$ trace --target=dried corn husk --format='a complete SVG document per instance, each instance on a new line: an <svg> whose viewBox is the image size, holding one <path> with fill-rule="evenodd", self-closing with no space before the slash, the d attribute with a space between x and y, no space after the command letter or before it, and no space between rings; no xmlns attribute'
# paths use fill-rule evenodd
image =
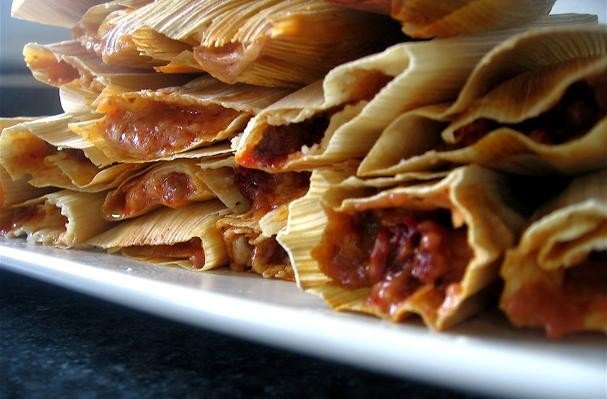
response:
<svg viewBox="0 0 607 399"><path fill-rule="evenodd" d="M0 209L0 222L2 233L9 237L26 236L28 241L60 247L74 247L86 246L85 241L109 228L111 224L102 218L99 210L104 198L104 193L85 193L62 190L6 208Z"/></svg>
<svg viewBox="0 0 607 399"><path fill-rule="evenodd" d="M0 139L0 164L13 180L23 179L34 187L56 187L79 191L92 192L102 191L115 187L132 173L144 166L142 165L122 164L114 165L104 169L98 167L92 162L108 163L105 158L88 143L67 129L69 123L90 119L94 116L89 113L79 113L77 114L65 114L26 121L4 129Z"/></svg>
<svg viewBox="0 0 607 399"><path fill-rule="evenodd" d="M100 95L98 91L89 88L85 88L75 85L67 85L59 88L59 96L61 107L65 113L78 113L93 109L96 101Z"/></svg>
<svg viewBox="0 0 607 399"><path fill-rule="evenodd" d="M162 206L177 208L185 207L194 202L199 202L217 198L234 211L241 212L248 209L248 201L242 195L234 183L232 168L204 169L199 168L197 159L181 159L172 161L158 163L125 180L115 189L109 192L102 207L102 213L107 220L123 220L142 215Z"/></svg>
<svg viewBox="0 0 607 399"><path fill-rule="evenodd" d="M208 157L199 161L198 165L203 169L213 169L230 168L234 169L238 166L234 159L233 154L222 155L215 157Z"/></svg>
<svg viewBox="0 0 607 399"><path fill-rule="evenodd" d="M311 175L309 189L307 194L289 204L287 224L277 235L277 240L287 252L293 269L296 282L299 287L307 290L328 284L331 280L319 270L318 265L311 255L311 249L315 247L320 243L322 234L327 222L327 218L322 205L321 200L327 193L329 189L335 187L352 175L351 171L341 169L324 168L314 170ZM365 189L361 188L360 190L349 190L353 192L366 193Z"/></svg>
<svg viewBox="0 0 607 399"><path fill-rule="evenodd" d="M496 32L489 32L466 37L400 44L389 48L381 53L363 58L340 66L331 71L322 82L317 82L277 102L256 116L248 126L237 150L236 159L242 165L270 171L307 170L366 155L382 132L393 120L403 113L425 105L454 100L470 74L484 54L497 44L531 27L573 24L585 17L551 16L520 28ZM286 135L303 135L293 129L310 130L308 124L325 121L321 128L322 138L313 143L302 140L301 146L291 148L276 161L266 161L255 155L263 151L265 141L271 141L272 135Z"/></svg>
<svg viewBox="0 0 607 399"><path fill-rule="evenodd" d="M64 0L55 2L44 0L13 0L11 12L13 17L39 23L64 27L69 28L73 27L89 8L103 2L103 0L77 0L68 1Z"/></svg>
<svg viewBox="0 0 607 399"><path fill-rule="evenodd" d="M412 37L421 38L443 37L465 35L481 31L501 29L530 22L550 12L555 0L467 0L440 2L429 0L358 1L354 0L329 0L333 3L358 9L390 15L402 23L403 32Z"/></svg>
<svg viewBox="0 0 607 399"><path fill-rule="evenodd" d="M27 179L23 179L13 180L3 168L0 168L0 208L7 207L45 194L54 190L51 188L38 188L28 184Z"/></svg>
<svg viewBox="0 0 607 399"><path fill-rule="evenodd" d="M28 183L26 178L19 178L14 180L6 171L3 167L0 167L0 208L5 207L25 201L32 198L38 197L47 193L52 190L34 187L29 184ZM0 138L4 129L15 125L21 123L31 120L32 118L20 117L22 118L0 118Z"/></svg>
<svg viewBox="0 0 607 399"><path fill-rule="evenodd" d="M190 44L175 40L144 26L132 33L131 38L140 53L159 62L163 61L162 65L155 66L154 68L157 72L166 73L202 73L203 69L194 57L194 53Z"/></svg>
<svg viewBox="0 0 607 399"><path fill-rule="evenodd" d="M239 167L235 169L235 176L234 180L245 197L250 199L250 209L246 214L226 217L218 222L218 227L221 231L227 248L232 269L240 271L250 270L266 277L293 280L293 272L286 253L276 240L276 234L285 227L288 215L288 204L294 200L304 195L309 187L309 174L303 173L268 174L264 172Z"/></svg>
<svg viewBox="0 0 607 399"><path fill-rule="evenodd" d="M237 271L246 271L250 270L267 278L273 278L292 281L294 277L292 267L284 250L276 240L276 232L286 224L287 206L282 206L265 215L260 221L248 214L235 216L228 216L221 219L217 222L217 226L221 233L225 244L231 268Z"/></svg>
<svg viewBox="0 0 607 399"><path fill-rule="evenodd" d="M249 200L244 197L236 185L234 175L234 169L232 165L228 165L222 161L215 164L207 163L205 164L205 160L201 161L197 159L197 166L202 169L197 174L220 201L233 212L237 214L244 212L250 208Z"/></svg>
<svg viewBox="0 0 607 399"><path fill-rule="evenodd" d="M337 185L344 178L334 173L321 172L313 174L312 186L307 196L292 203L287 228L278 235L279 240L288 251L301 287L324 298L333 309L359 311L398 321L413 313L419 314L427 325L437 329L444 329L451 326L476 312L485 304L484 297L487 287L496 279L498 263L504 251L515 243L517 230L522 226L523 219L504 203L506 182L504 177L483 168L471 166L455 170L438 182L434 180L383 190L372 196L368 196L369 185L358 186L350 184L348 191ZM311 255L311 250L329 238L321 236L328 221L320 201L323 197L340 206L331 207L337 212L351 213L374 209L395 208L417 210L450 209L454 228L467 226L467 240L473 254L461 281L450 284L443 294L431 285L422 285L412 294L387 313L369 303L370 288L348 289L340 287L321 271L317 262ZM348 199L348 194L357 197ZM406 177L400 176L396 181Z"/></svg>
<svg viewBox="0 0 607 399"><path fill-rule="evenodd" d="M97 54L106 64L115 65L121 65L146 69L162 66L173 59L179 52L171 52L171 43L182 49L189 49L191 61L195 68L186 70L182 69L178 72L202 72L192 57L191 45L173 40L146 27L143 21L133 17L138 9L153 2L149 0L137 0L123 1L119 0L105 3L89 9L83 16L73 30L73 34L80 44L90 52ZM163 72L176 73L175 69L170 71L163 69Z"/></svg>
<svg viewBox="0 0 607 399"><path fill-rule="evenodd" d="M532 47L545 49L547 39L551 45L551 49L561 55L562 61L556 59L548 60L544 66L538 61L528 63L526 72L521 65L512 68L513 77L504 81L474 102L469 100L483 91L464 90L455 104L429 107L403 115L386 128L361 165L358 173L362 175L383 175L440 168L454 164L476 163L502 170L531 174L558 173L574 174L607 166L607 153L606 118L602 118L582 136L557 144L543 144L518 131L515 125L539 116L554 108L570 87L577 82L590 82L596 92L600 91L607 72L607 31L603 28L582 27L575 28L548 29L513 39L511 44L516 47L501 46L508 55L517 54L516 45L522 45L523 61L531 56ZM482 138L466 146L457 145L456 130L478 120L494 121L495 125ZM466 87L486 87L499 82L498 77L507 76L507 72L487 67L471 77ZM488 57L488 62L506 59L494 53ZM470 103L460 115L456 114L463 103ZM509 65L517 65L516 57L508 57ZM581 55L577 58L571 55L579 49ZM483 78L489 79L485 85Z"/></svg>
<svg viewBox="0 0 607 399"><path fill-rule="evenodd" d="M136 92L105 92L96 111L106 114L103 118L71 125L72 130L92 143L110 159L117 162L142 162L173 159L174 155L227 139L241 132L251 116L287 93L284 89L262 88L245 85L227 85L209 77L202 77L183 86L156 90L147 90Z"/></svg>
<svg viewBox="0 0 607 399"><path fill-rule="evenodd" d="M439 104L417 109L404 114L399 117L386 128L361 163L357 171L358 176L387 176L414 171L428 171L448 167L448 163L442 163L436 160L437 153L434 149L441 144L441 133L448 125L448 114L449 104Z"/></svg>
<svg viewBox="0 0 607 399"><path fill-rule="evenodd" d="M171 64L158 68L164 72L200 69L227 83L243 82L260 86L285 87L295 87L310 83L320 78L332 67L380 49L386 42L385 37L392 38L399 35L396 27L388 18L339 8L320 0L308 1L298 0L286 2L275 0L251 1L233 0L220 3L207 0L158 0L111 21L112 27L103 39L108 49L116 49L119 43L132 40L141 53L164 61L171 60ZM192 59L196 60L198 65L192 64ZM179 45L178 41L188 46Z"/></svg>
<svg viewBox="0 0 607 399"><path fill-rule="evenodd" d="M506 40L487 53L474 69L458 97L457 101L450 107L453 114L465 111L474 102L481 98L501 83L527 71L578 59L599 56L605 54L605 26L596 26L596 16L574 14L552 15L539 21L549 21L557 17L561 22L555 26L544 26L538 25L536 29L531 29Z"/></svg>
<svg viewBox="0 0 607 399"><path fill-rule="evenodd" d="M215 225L218 219L225 215L228 211L220 201L208 201L194 204L187 207L178 209L163 208L149 214L124 222L100 235L89 240L88 244L114 252L120 251L122 254L157 264L174 265L193 270L207 270L219 267L226 263L227 259L225 248L220 234ZM167 256L170 250L193 240L197 251L202 251L200 255L204 258L199 266L193 263L188 255L181 257L171 258Z"/></svg>
<svg viewBox="0 0 607 399"><path fill-rule="evenodd" d="M538 210L531 223L524 232L518 246L509 251L501 271L505 284L500 305L514 325L545 328L547 334L553 338L579 331L598 331L607 332L607 294L604 287L604 257L593 261L591 253L604 254L607 250L607 170L578 177L557 197ZM586 269L585 276L576 278L571 273L579 272L584 265Z"/></svg>
<svg viewBox="0 0 607 399"><path fill-rule="evenodd" d="M97 55L89 52L76 41L67 41L48 45L42 45L35 43L28 43L23 50L25 60L34 77L43 83L59 87L73 87L99 93L106 87L112 85L120 86L129 90L152 89L182 84L188 81L191 77L176 74L170 75L126 67L105 64Z"/></svg>
<svg viewBox="0 0 607 399"><path fill-rule="evenodd" d="M122 36L112 47L108 43L108 31L115 29L120 20L137 9L152 2L152 0L119 0L109 2L90 8L82 17L73 30L73 36L90 52L97 54L105 64L116 65L123 65L132 68L150 69L154 66L163 63L141 55L129 35Z"/></svg>

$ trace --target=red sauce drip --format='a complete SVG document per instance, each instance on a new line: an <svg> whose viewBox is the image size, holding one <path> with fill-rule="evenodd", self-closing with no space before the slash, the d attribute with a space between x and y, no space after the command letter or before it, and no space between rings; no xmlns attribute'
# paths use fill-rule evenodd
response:
<svg viewBox="0 0 607 399"><path fill-rule="evenodd" d="M597 252L592 254L580 265L553 272L542 272L545 278L539 281L525 284L517 292L502 303L502 307L514 324L521 326L536 326L544 328L548 337L555 339L565 335L584 330L584 320L587 315L597 313L603 315L607 322L607 275L606 271L607 261L607 252Z"/></svg>
<svg viewBox="0 0 607 399"><path fill-rule="evenodd" d="M442 293L449 284L460 280L473 253L467 243L467 228L452 229L447 212L409 212L397 209L371 211L358 214L341 214L330 211L328 224L322 244L313 250L312 255L319 263L321 270L341 286L352 288L371 287L372 292L368 302L391 314L397 305L413 293L422 285L432 285Z"/></svg>
<svg viewBox="0 0 607 399"><path fill-rule="evenodd" d="M516 124L503 124L484 118L478 119L454 132L457 144L449 146L451 149L464 147L473 144L492 131L500 127L508 127L525 134L535 141L543 144L554 145L562 144L580 137L590 130L597 122L607 114L607 101L603 98L605 89L601 89L600 85L595 88L585 81L580 81L571 85L557 104L549 110L535 117Z"/></svg>
<svg viewBox="0 0 607 399"><path fill-rule="evenodd" d="M182 151L196 144L205 139L211 139L218 133L227 128L232 121L239 115L238 111L224 108L218 105L208 105L204 107L182 106L141 99L131 101L120 99L116 99L103 105L101 111L106 113L104 130L108 142L120 153L126 154L141 159L151 159L168 154Z"/></svg>
<svg viewBox="0 0 607 399"><path fill-rule="evenodd" d="M278 207L304 195L307 191L309 187L310 173L306 172L291 172L272 174L258 170L239 167L235 169L235 182L243 196L249 200L251 204L251 211L255 217L260 217Z"/></svg>
<svg viewBox="0 0 607 399"><path fill-rule="evenodd" d="M261 169L269 167L275 168L280 166L286 162L290 154L296 153L300 151L304 145L309 147L320 142L329 124L329 119L328 115L322 115L308 121L294 124L278 126L269 126L265 132L263 137L254 147L249 157L245 157L241 161L244 166L259 168Z"/></svg>

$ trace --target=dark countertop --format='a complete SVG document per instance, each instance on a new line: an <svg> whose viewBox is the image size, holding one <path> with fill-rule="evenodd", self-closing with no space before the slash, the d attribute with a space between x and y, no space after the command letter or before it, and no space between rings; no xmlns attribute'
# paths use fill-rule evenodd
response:
<svg viewBox="0 0 607 399"><path fill-rule="evenodd" d="M209 397L213 398L288 397L355 398L384 397L431 398L471 398L471 396L353 368L259 345L141 313L0 269L0 398L97 397L145 398L166 397Z"/></svg>

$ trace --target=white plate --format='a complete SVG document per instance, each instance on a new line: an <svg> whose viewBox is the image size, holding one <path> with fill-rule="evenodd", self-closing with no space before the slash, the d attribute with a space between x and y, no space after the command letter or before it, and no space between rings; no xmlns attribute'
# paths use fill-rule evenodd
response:
<svg viewBox="0 0 607 399"><path fill-rule="evenodd" d="M485 314L467 322L450 333L434 333L415 322L396 325L360 315L335 313L328 310L320 299L300 292L292 283L260 279L253 275L224 272L196 273L178 269L149 265L121 257L94 252L60 250L27 244L18 240L0 240L0 267L25 274L147 312L275 346L409 378L416 378L430 383L501 396L560 398L607 398L607 341L603 335L585 335L555 342L547 341L540 332L513 330L499 314Z"/></svg>

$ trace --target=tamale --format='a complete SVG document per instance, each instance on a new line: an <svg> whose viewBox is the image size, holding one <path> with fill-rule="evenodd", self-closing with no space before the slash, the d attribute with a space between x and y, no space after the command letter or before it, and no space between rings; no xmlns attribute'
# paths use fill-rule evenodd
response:
<svg viewBox="0 0 607 399"><path fill-rule="evenodd" d="M121 220L128 219L142 215L162 206L173 208L181 208L195 202L199 202L217 198L224 201L225 205L237 212L247 208L248 202L241 194L233 182L234 178L230 168L202 169L197 165L198 159L180 159L172 161L156 163L150 167L126 179L115 189L109 192L102 207L102 213L107 220Z"/></svg>
<svg viewBox="0 0 607 399"><path fill-rule="evenodd" d="M314 172L311 189L307 195L291 204L287 228L279 233L278 238L290 255L298 282L305 290L321 295L333 309L360 311L399 322L412 313L419 314L427 325L436 329L445 329L479 311L487 302L488 289L497 278L499 262L506 249L513 246L524 219L510 207L506 177L473 165L452 171L445 178L436 180L435 175L409 177L405 175L393 178L394 187L386 187L387 179L380 181L381 190L373 189L373 183L363 181L342 186L334 176L324 177L322 171Z"/></svg>
<svg viewBox="0 0 607 399"><path fill-rule="evenodd" d="M215 225L218 219L229 212L220 201L213 200L208 202L195 203L183 208L176 209L162 208L148 214L121 223L115 227L89 240L87 244L153 263L167 265L176 265L193 270L207 270L225 265L227 258L223 242L220 234Z"/></svg>
<svg viewBox="0 0 607 399"><path fill-rule="evenodd" d="M105 64L97 55L89 52L76 41L66 41L57 43L45 45L34 43L28 43L23 50L25 60L34 77L43 83L58 87L86 90L98 95L104 88L113 85L119 86L129 90L154 89L182 84L193 78L177 74L169 75L128 67Z"/></svg>
<svg viewBox="0 0 607 399"><path fill-rule="evenodd" d="M85 193L62 190L20 203L0 210L0 231L4 236L11 237L26 236L29 241L60 247L86 246L85 241L109 228L111 224L102 218L99 210L104 198L104 193Z"/></svg>
<svg viewBox="0 0 607 399"><path fill-rule="evenodd" d="M386 128L362 163L358 172L362 175L383 175L440 168L449 165L475 163L502 170L528 174L562 173L571 174L607 167L607 145L605 83L607 37L605 27L580 26L541 29L524 33L505 42L485 57L481 62L454 103L420 109L402 115ZM540 49L549 56L541 56L537 54Z"/></svg>
<svg viewBox="0 0 607 399"><path fill-rule="evenodd" d="M366 155L384 129L400 115L422 106L455 100L483 56L494 47L531 27L575 24L587 20L587 16L560 15L545 18L519 28L495 32L488 32L464 37L398 44L387 49L381 53L365 57L340 66L332 70L323 80L308 86L288 96L264 110L247 127L237 149L236 161L243 166L277 172L293 170L306 170L326 166L349 159L359 159Z"/></svg>
<svg viewBox="0 0 607 399"><path fill-rule="evenodd" d="M71 129L91 143L114 162L143 162L173 159L175 155L186 152L230 138L241 132L250 118L266 106L289 93L285 89L261 88L243 84L229 85L220 82L206 75L181 86L156 90L113 93L103 96L96 111L103 114L103 118L70 125Z"/></svg>
<svg viewBox="0 0 607 399"><path fill-rule="evenodd" d="M500 306L513 324L522 327L537 327L544 328L548 336L554 338L581 331L596 331L607 332L607 275L605 271L607 260L607 170L577 177L562 193L539 209L524 232L517 247L509 251L500 272L505 282Z"/></svg>
<svg viewBox="0 0 607 399"><path fill-rule="evenodd" d="M53 190L48 188L41 188L35 187L29 184L26 177L14 179L8 174L4 168L0 166L0 208L5 207L25 201L45 194ZM0 118L0 137L4 129L32 119L33 118L25 118Z"/></svg>
<svg viewBox="0 0 607 399"><path fill-rule="evenodd" d="M157 0L131 11L107 15L112 21L104 21L109 28L104 32L101 51L106 62L112 60L105 55L120 51L124 44L134 44L140 54L165 61L166 65L156 67L161 72L190 71L195 68L208 72L216 78L227 83L243 82L260 86L285 87L296 87L311 83L320 78L331 68L342 63L379 50L385 46L388 40L395 42L403 38L396 23L385 17L336 7L320 0L306 1L300 0L288 1L268 0L256 1L230 0L219 3L208 0ZM141 57L138 53L134 62L138 63Z"/></svg>
<svg viewBox="0 0 607 399"><path fill-rule="evenodd" d="M475 32L500 29L523 24L548 14L556 0L464 0L440 2L429 0L329 0L331 3L372 12L389 15L402 23L403 32L412 37L419 38L445 37L470 34Z"/></svg>
<svg viewBox="0 0 607 399"><path fill-rule="evenodd" d="M131 174L144 166L136 164L117 164L102 169L95 164L109 164L106 158L89 143L73 133L67 128L70 123L94 118L92 113L85 112L73 114L62 114L50 117L39 118L23 122L4 129L0 139L0 166L15 180L24 179L31 185L37 187L56 187L79 191L94 192L102 191L115 187Z"/></svg>
<svg viewBox="0 0 607 399"><path fill-rule="evenodd" d="M251 270L265 277L279 278L289 280L293 280L293 273L288 256L282 247L276 240L276 234L286 225L289 203L305 194L309 185L309 173L290 172L275 174L269 174L265 172L238 167L235 171L235 183L250 203L250 208L247 213L240 215L231 215L219 220L217 226L222 234L232 269L239 271Z"/></svg>

